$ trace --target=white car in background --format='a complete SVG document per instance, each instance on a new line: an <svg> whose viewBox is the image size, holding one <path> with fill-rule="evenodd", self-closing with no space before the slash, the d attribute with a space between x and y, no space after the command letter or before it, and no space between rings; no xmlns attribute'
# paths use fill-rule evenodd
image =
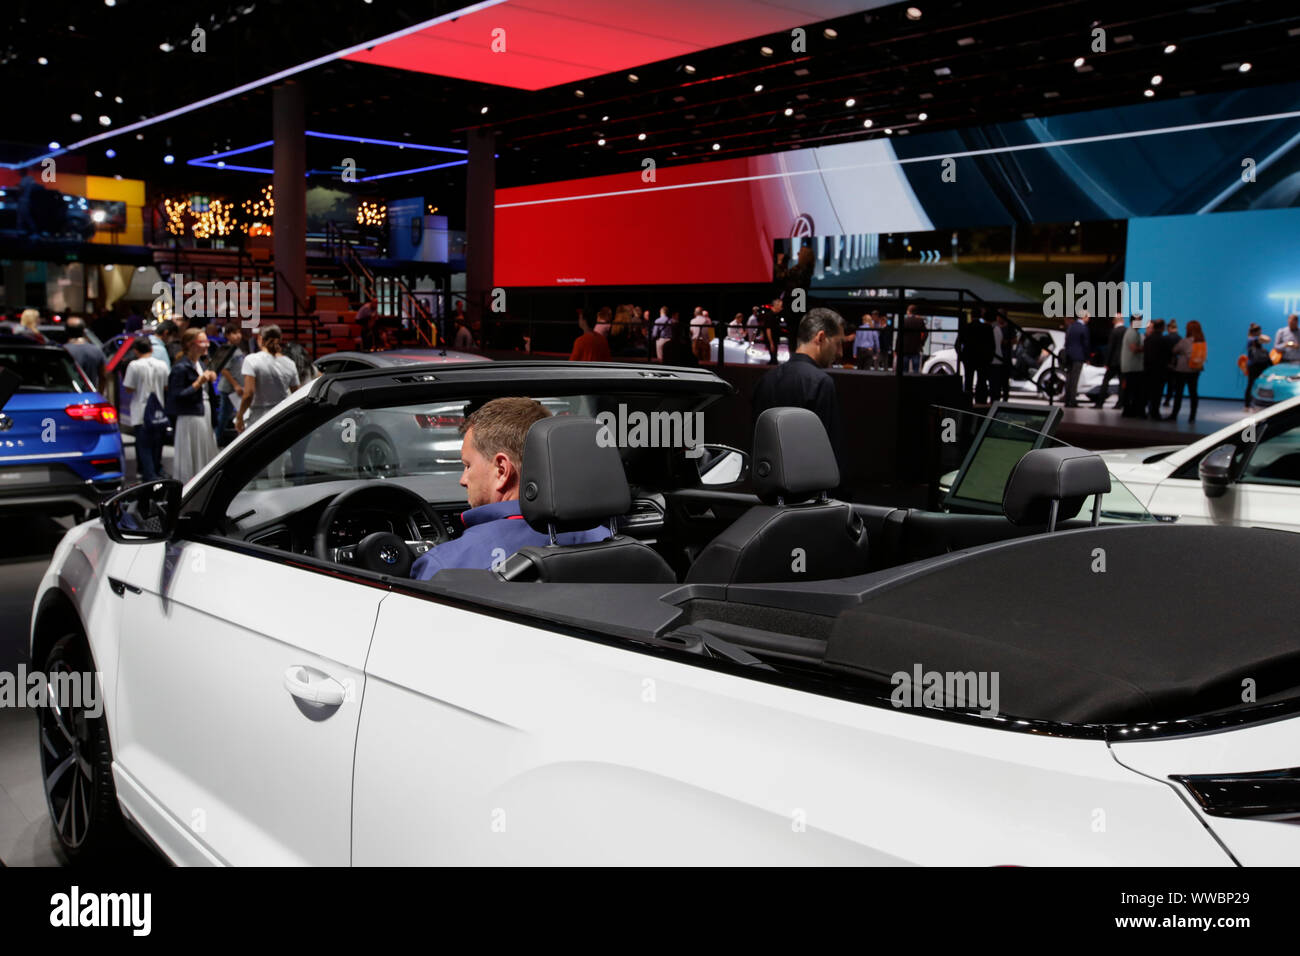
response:
<svg viewBox="0 0 1300 956"><path fill-rule="evenodd" d="M1243 419L1187 446L1169 446L1099 452L1111 470L1154 516L1186 523L1247 526L1300 531L1300 396Z"/></svg>
<svg viewBox="0 0 1300 956"><path fill-rule="evenodd" d="M1048 393L1054 398L1059 398L1065 387L1067 373L1059 365L1053 370L1051 355L1044 349L1038 368L1026 378L1011 378L1010 391L1014 397L1045 397ZM955 348L947 348L935 352L922 364L923 374L956 374L958 370L958 360ZM1085 364L1081 372L1078 387L1078 397L1086 400L1089 392L1101 385L1105 375L1105 367ZM1064 331L1052 329L1030 329L1026 331L1037 336L1050 336L1053 350L1059 354L1064 349ZM1116 377L1107 394L1116 394L1119 382Z"/></svg>

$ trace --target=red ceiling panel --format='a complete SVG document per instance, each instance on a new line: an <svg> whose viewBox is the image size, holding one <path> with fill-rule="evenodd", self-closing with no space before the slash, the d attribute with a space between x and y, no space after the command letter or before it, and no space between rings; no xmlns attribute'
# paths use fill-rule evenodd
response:
<svg viewBox="0 0 1300 956"><path fill-rule="evenodd" d="M512 0L348 56L349 60L524 89L535 90L637 66L882 5L885 0L795 0L779 5L763 0ZM504 29L505 52L493 52L493 30Z"/></svg>

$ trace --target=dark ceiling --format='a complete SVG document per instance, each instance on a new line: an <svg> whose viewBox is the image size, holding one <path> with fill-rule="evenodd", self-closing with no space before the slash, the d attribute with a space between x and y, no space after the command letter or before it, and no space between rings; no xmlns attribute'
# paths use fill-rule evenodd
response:
<svg viewBox="0 0 1300 956"><path fill-rule="evenodd" d="M432 145L463 147L467 127L489 122L499 131L499 186L636 170L646 156L663 165L912 132L1103 108L1294 80L1300 13L1297 0L1226 0L1191 8L1163 0L1062 0L1041 4L978 0L938 2L915 1L809 26L806 52L794 53L787 33L635 68L636 83L624 72L533 92L335 60L298 75L307 93L308 129ZM42 154L51 140L66 144L203 98L456 9L461 3L337 0L175 4L152 0L85 0L74 14L36 0L8 0L0 48L0 79L7 94L0 160L12 162ZM139 177L157 188L254 193L265 175L186 166L185 159L270 139L270 90L263 88L82 150L90 173ZM310 140L308 165L327 171L354 157L364 175L440 163L440 154ZM376 196L423 194L457 220L463 213L464 166L345 187ZM207 28L206 53L189 52L191 29L198 23ZM231 163L269 167L269 150L229 159ZM1106 52L1093 52L1093 29L1105 30Z"/></svg>

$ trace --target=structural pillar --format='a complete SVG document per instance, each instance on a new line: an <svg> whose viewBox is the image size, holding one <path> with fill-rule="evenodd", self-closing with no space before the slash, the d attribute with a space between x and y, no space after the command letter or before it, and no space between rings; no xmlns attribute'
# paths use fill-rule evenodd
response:
<svg viewBox="0 0 1300 956"><path fill-rule="evenodd" d="M305 305L307 298L306 248L306 176L304 91L300 83L290 80L274 87L272 95L273 127L273 198L275 210L273 220L273 241L274 263L277 273L275 285L275 310L281 314L294 314L294 296Z"/></svg>
<svg viewBox="0 0 1300 956"><path fill-rule="evenodd" d="M495 131L488 127L478 127L469 131L466 188L466 283L467 287L466 312L470 321L480 318L486 322L490 320L491 292L495 285L494 276Z"/></svg>

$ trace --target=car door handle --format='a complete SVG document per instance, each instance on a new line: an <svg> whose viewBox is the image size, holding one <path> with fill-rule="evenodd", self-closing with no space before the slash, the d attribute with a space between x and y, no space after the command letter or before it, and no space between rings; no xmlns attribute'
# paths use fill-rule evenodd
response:
<svg viewBox="0 0 1300 956"><path fill-rule="evenodd" d="M128 591L134 594L138 594L142 593L141 588L129 584L116 578L110 576L108 580L110 587L114 594L120 597Z"/></svg>
<svg viewBox="0 0 1300 956"><path fill-rule="evenodd" d="M288 668L284 673L283 682L285 689L294 697L307 703L328 707L336 707L342 704L347 696L344 686L336 680L316 669L301 665L296 665Z"/></svg>

